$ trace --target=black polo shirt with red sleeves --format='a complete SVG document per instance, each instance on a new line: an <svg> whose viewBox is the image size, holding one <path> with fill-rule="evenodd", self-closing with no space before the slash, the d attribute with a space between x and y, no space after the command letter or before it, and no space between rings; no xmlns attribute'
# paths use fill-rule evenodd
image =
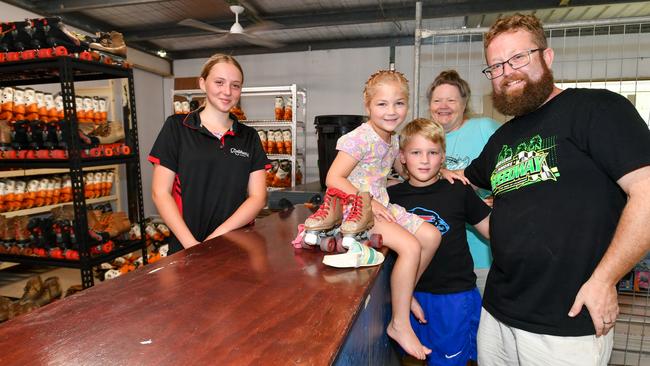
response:
<svg viewBox="0 0 650 366"><path fill-rule="evenodd" d="M219 139L201 124L200 115L202 108L189 114L173 115L168 117L156 140L148 158L154 164L160 164L176 173L172 194L187 226L197 240L202 241L234 213L247 198L247 190L250 173L267 168L269 161L264 151L258 134L254 128L241 124L234 115L230 114L230 118L233 122L232 128ZM179 241L173 238L170 243L170 254L184 249Z"/></svg>

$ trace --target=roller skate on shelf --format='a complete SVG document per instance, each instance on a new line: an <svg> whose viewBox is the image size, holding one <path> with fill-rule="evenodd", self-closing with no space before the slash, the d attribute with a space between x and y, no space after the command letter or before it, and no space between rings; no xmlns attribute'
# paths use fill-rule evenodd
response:
<svg viewBox="0 0 650 366"><path fill-rule="evenodd" d="M324 252L344 251L340 244L339 228L343 219L343 207L346 201L347 194L335 188L328 188L325 195L323 202L317 211L306 219L304 226L304 235L302 247L315 246L319 246Z"/></svg>
<svg viewBox="0 0 650 366"><path fill-rule="evenodd" d="M341 225L340 230L343 237L342 242L342 246L347 249L355 242L372 247L379 248L382 244L381 236L376 234L370 235L369 230L374 226L374 222L371 203L372 198L369 192L359 192L356 194L350 194L347 199L349 206L344 220Z"/></svg>

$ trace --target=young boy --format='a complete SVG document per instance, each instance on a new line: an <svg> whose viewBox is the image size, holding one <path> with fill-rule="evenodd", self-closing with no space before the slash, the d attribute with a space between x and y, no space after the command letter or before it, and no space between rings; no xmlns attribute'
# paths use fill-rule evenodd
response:
<svg viewBox="0 0 650 366"><path fill-rule="evenodd" d="M412 308L411 322L414 330L423 345L433 350L427 358L428 365L466 365L468 361L477 359L477 348L476 339L481 309L480 293L476 287L476 276L473 271L474 267L466 237L465 224L473 225L479 233L488 238L490 208L477 196L469 185L451 184L440 176L439 172L445 159L445 137L443 128L437 123L427 119L416 119L405 126L400 134L400 160L408 174L408 181L387 188L390 201L403 206L407 211L418 215L438 228L442 235L442 241L437 252L417 284L414 295L421 307L421 312L414 301Z"/></svg>

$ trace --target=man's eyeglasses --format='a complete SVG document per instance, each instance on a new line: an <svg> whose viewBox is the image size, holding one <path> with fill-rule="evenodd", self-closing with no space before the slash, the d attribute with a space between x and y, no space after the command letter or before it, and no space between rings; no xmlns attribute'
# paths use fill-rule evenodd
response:
<svg viewBox="0 0 650 366"><path fill-rule="evenodd" d="M542 51L546 48L538 48L521 52L513 56L507 60L503 62L496 63L492 65L487 67L482 71L488 79L492 80L503 75L504 73L504 67L507 62L510 65L512 69L518 69L523 67L529 64L531 60L531 53L538 51Z"/></svg>

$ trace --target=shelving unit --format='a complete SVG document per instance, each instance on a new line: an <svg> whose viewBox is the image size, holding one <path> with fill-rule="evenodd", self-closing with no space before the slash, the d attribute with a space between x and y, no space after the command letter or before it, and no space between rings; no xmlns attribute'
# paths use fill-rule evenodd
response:
<svg viewBox="0 0 650 366"><path fill-rule="evenodd" d="M120 194L88 200L85 199L83 176L85 170L117 164L125 164L129 221L140 224L142 234L144 217L136 115L133 70L117 66L82 60L71 57L52 58L0 63L0 86L15 86L54 83L60 83L63 98L64 118L69 124L63 135L68 147L68 159L2 159L1 163L3 168L22 168L22 174L37 174L54 169L58 172L64 172L70 174L72 185L72 201L75 217L74 228L79 250L79 260L70 260L47 257L35 257L7 254L0 254L0 261L77 268L81 271L82 286L86 288L94 285L92 267L138 249L142 250L143 259L146 264L146 246L144 235L138 240L122 242L109 253L94 256L90 254L90 242L86 212L86 205L97 200L105 201L116 200ZM82 158L80 142L76 136L78 128L75 100L75 82L106 79L126 79L128 83L128 98L125 102L124 124L125 144L131 148L131 155L94 158ZM114 187L119 186L119 181L115 181ZM36 211L25 214L39 213ZM5 172L1 174L14 174Z"/></svg>
<svg viewBox="0 0 650 366"><path fill-rule="evenodd" d="M63 169L19 169L17 170L0 171L0 178L26 178L36 176L44 176L58 174L64 174L69 172L69 170ZM48 212L54 208L69 204L72 202L64 202L60 203L11 211L0 212L6 218L18 216L26 216L44 213ZM120 196L120 188L119 184L113 184L114 193L107 196L86 199L86 204L94 204L108 202L115 202L116 205L115 210L120 212L122 208L122 203L119 198ZM103 170L112 170L114 175L113 182L119 182L119 172L118 165L111 165L109 166L104 166L85 168L84 172Z"/></svg>
<svg viewBox="0 0 650 366"><path fill-rule="evenodd" d="M295 84L284 86L250 87L242 87L241 97L263 97L290 96L292 99L292 120L288 121L284 120L263 119L245 120L239 121L256 129L265 128L287 128L291 130L292 140L292 150L291 154L266 154L269 159L279 159L291 161L292 170L291 173L291 187L295 187L296 183L296 175L297 163L300 162L302 169L306 168L305 154L306 144L306 130L305 126L307 102L307 95L306 90L300 88ZM188 90L175 90L174 95L182 96L190 100L197 97L202 97L206 94L200 89L190 89ZM302 137L301 141L298 140L299 130L302 130ZM272 112L272 108L268 108L270 115ZM273 101L270 101L269 106L272 106ZM300 141L301 146L297 146ZM272 186L268 189L274 189Z"/></svg>

